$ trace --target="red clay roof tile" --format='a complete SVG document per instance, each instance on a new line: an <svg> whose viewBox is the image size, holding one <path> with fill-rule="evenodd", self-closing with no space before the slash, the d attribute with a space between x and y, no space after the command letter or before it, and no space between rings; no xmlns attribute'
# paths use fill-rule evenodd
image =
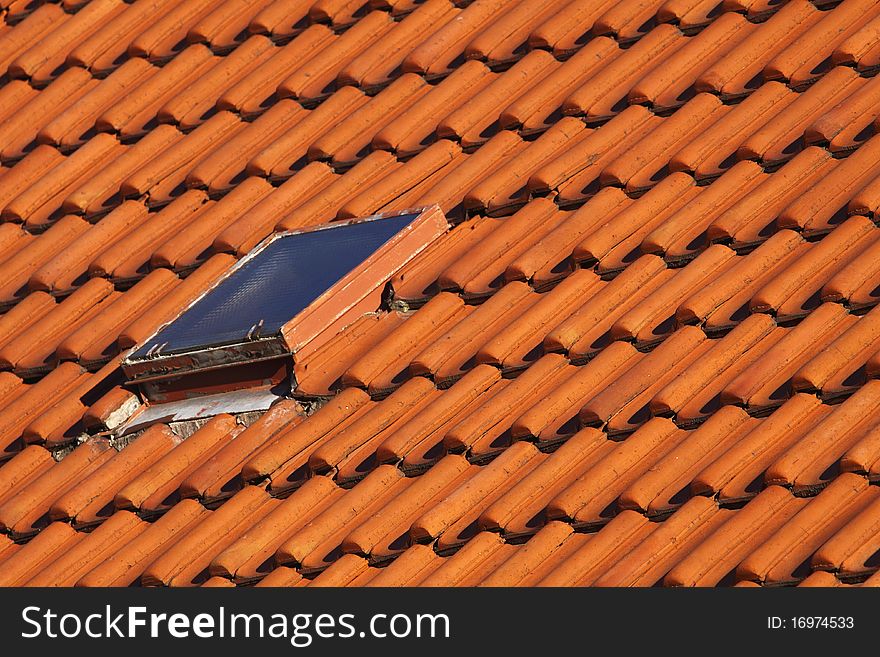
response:
<svg viewBox="0 0 880 657"><path fill-rule="evenodd" d="M860 2L643 0L622 3L439 1L180 2L112 1L10 8L0 32L0 67L14 77L0 92L0 307L1 410L0 555L7 583L66 585L609 585L833 585L872 578L874 491L866 479L880 475L880 443L874 400L880 353L875 335L877 178L872 105L876 8ZM145 422L143 435L124 426L153 412L119 370L121 354L156 332L272 232L438 203L454 227L406 264L348 326L336 325L293 358L289 391L266 412L224 413L193 423Z"/></svg>
<svg viewBox="0 0 880 657"><path fill-rule="evenodd" d="M262 447L269 445L279 436L283 428L294 428L302 419L301 409L297 403L288 401L276 404L258 420L245 430L241 430L226 418L204 425L205 434L198 437L194 443L199 446L207 441L223 439L228 441L207 458L189 465L177 462L178 458L196 447L184 447L182 454L170 455L168 459L174 459L176 467L185 466L184 471L175 473L174 483L179 480L178 494L182 497L195 497L205 500L217 500L230 495L244 484L238 476L242 465L250 456L259 452ZM157 493L153 493L153 502L165 503L165 499L159 500ZM162 486L171 486L169 482Z"/></svg>
<svg viewBox="0 0 880 657"><path fill-rule="evenodd" d="M849 518L853 517L876 499L876 491L867 486L865 480L847 473L840 476L818 495L806 504L770 538L738 565L736 571L739 578L762 582L786 582L799 575L798 570L807 556L837 532Z"/></svg>
<svg viewBox="0 0 880 657"><path fill-rule="evenodd" d="M719 15L726 10L724 3L713 0L667 0L657 11L656 18L658 22L667 22L677 24L683 30L687 31L704 25L719 17Z"/></svg>
<svg viewBox="0 0 880 657"><path fill-rule="evenodd" d="M77 582L77 586L127 586L137 581L146 567L160 554L185 537L189 531L203 519L211 513L195 501L185 500L179 503L118 550L81 577Z"/></svg>
<svg viewBox="0 0 880 657"><path fill-rule="evenodd" d="M0 575L0 583L5 586L21 586L31 579L34 573L52 565L54 561L65 554L83 538L83 534L76 532L69 524L57 522L49 525L32 540L9 556L4 563L5 567Z"/></svg>
<svg viewBox="0 0 880 657"><path fill-rule="evenodd" d="M627 95L628 102L648 105L658 110L666 110L682 105L693 93L691 87L701 73L733 49L754 30L755 26L738 14L725 13L667 57L662 67L657 67L635 83Z"/></svg>
<svg viewBox="0 0 880 657"><path fill-rule="evenodd" d="M609 0L603 0L596 2L589 0L572 0L530 32L528 44L533 48L540 48L552 50L555 55L561 55L577 49L581 45L587 46L594 41L589 39L590 31L596 20L604 14L614 3Z"/></svg>
<svg viewBox="0 0 880 657"><path fill-rule="evenodd" d="M810 83L824 72L823 67L835 47L858 29L863 23L875 18L880 10L874 3L857 0L846 0L832 9L824 12L820 20L816 22L793 43L780 52L764 67L763 76L767 79L787 80L794 87Z"/></svg>
<svg viewBox="0 0 880 657"><path fill-rule="evenodd" d="M253 580L268 572L273 572L273 555L289 538L301 530L310 520L320 516L343 492L328 478L316 475L284 501L277 505L247 532L214 557L209 567L211 574L239 581Z"/></svg>
<svg viewBox="0 0 880 657"><path fill-rule="evenodd" d="M62 68L69 52L80 40L89 36L105 23L125 9L126 5L120 0L98 0L90 2L74 14L68 16L29 48L25 50L9 64L8 73L12 78L27 78L37 86L43 86L56 77L58 71Z"/></svg>
<svg viewBox="0 0 880 657"><path fill-rule="evenodd" d="M546 506L545 513L549 519L568 519L587 524L604 524L615 512L614 502L620 493L681 439L684 435L670 420L663 418L653 418L622 442L611 443L611 450L603 450L602 457L583 471L580 476L552 499Z"/></svg>
<svg viewBox="0 0 880 657"><path fill-rule="evenodd" d="M793 0L786 3L755 30L726 57L703 72L695 83L696 90L715 92L724 97L735 97L745 95L758 86L763 80L762 72L765 66L778 54L820 20L823 14L811 3L804 0Z"/></svg>
<svg viewBox="0 0 880 657"><path fill-rule="evenodd" d="M0 41L0 69L4 74L8 74L8 68L11 62L17 59L19 55L37 43L45 36L66 21L68 17L59 4L42 4L27 14L12 30L4 32Z"/></svg>
<svg viewBox="0 0 880 657"><path fill-rule="evenodd" d="M209 0L194 0L187 2L175 2L145 30L132 40L128 47L128 52L130 56L142 57L157 61L167 60L180 52L187 44L186 36L191 26L208 14L213 3Z"/></svg>
<svg viewBox="0 0 880 657"><path fill-rule="evenodd" d="M663 580L667 586L711 586L719 584L739 562L766 541L787 521L796 513L803 504L782 487L770 486L759 494L747 505L714 531L704 542L673 567Z"/></svg>
<svg viewBox="0 0 880 657"><path fill-rule="evenodd" d="M250 486L243 489L215 511L202 516L192 528L174 544L170 550L163 553L146 566L141 577L144 583L154 585L179 586L189 586L197 584L207 578L207 569L212 559L234 541L251 525L258 521L277 506L278 502L271 499L265 491L255 486Z"/></svg>
<svg viewBox="0 0 880 657"><path fill-rule="evenodd" d="M126 59L128 47L139 34L141 27L148 18L161 17L179 3L175 0L138 0L113 15L88 36L77 43L68 53L65 61L67 65L86 68L96 73L104 74L120 66Z"/></svg>
<svg viewBox="0 0 880 657"><path fill-rule="evenodd" d="M876 521L878 503L871 503L849 523L817 550L810 561L813 569L821 569L816 574L826 571L831 571L843 576L858 576L872 571L868 564L876 550L876 532L872 529Z"/></svg>
<svg viewBox="0 0 880 657"><path fill-rule="evenodd" d="M714 501L703 497L695 497L688 501L668 519L654 530L645 540L611 567L595 581L594 586L628 586L647 585L658 580L661 574L673 568L691 548L700 544L736 512L731 510L719 509Z"/></svg>
<svg viewBox="0 0 880 657"><path fill-rule="evenodd" d="M115 513L92 532L82 537L66 550L63 555L53 561L26 582L24 586L72 586L84 575L88 573L97 565L112 557L115 553L144 532L150 525L131 513L123 511Z"/></svg>
<svg viewBox="0 0 880 657"><path fill-rule="evenodd" d="M831 59L834 64L841 64L855 66L859 71L870 70L878 64L878 55L875 38L880 28L880 18L875 18L858 27L858 29L838 45L831 54Z"/></svg>
<svg viewBox="0 0 880 657"><path fill-rule="evenodd" d="M563 113L571 115L585 115L588 121L598 121L606 119L619 111L626 102L626 97L633 85L648 72L659 58L668 56L683 45L685 38L677 28L669 25L659 25L590 78L563 102Z"/></svg>
<svg viewBox="0 0 880 657"><path fill-rule="evenodd" d="M286 37L296 33L308 15L308 10L315 0L274 0L256 14L248 26L248 31L254 33L267 33L276 38Z"/></svg>
<svg viewBox="0 0 880 657"><path fill-rule="evenodd" d="M273 0L257 0L253 2L247 2L243 0L226 0L217 7L202 17L196 24L191 27L186 36L187 40L191 42L204 42L209 44L213 49L226 50L233 48L241 43L247 36L248 32L247 28L253 18L259 14L261 10L271 4Z"/></svg>

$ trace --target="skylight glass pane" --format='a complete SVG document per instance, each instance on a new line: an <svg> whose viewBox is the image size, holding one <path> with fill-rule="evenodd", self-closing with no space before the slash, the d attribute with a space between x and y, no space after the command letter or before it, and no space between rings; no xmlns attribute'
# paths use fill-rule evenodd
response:
<svg viewBox="0 0 880 657"><path fill-rule="evenodd" d="M252 328L262 320L261 337L276 334L282 326L307 307L329 288L362 263L380 247L419 215L414 213L349 224L342 224L319 230L282 236L247 261L178 318L163 329L131 357L142 358L156 345L165 345L160 352L165 355L243 342Z"/></svg>

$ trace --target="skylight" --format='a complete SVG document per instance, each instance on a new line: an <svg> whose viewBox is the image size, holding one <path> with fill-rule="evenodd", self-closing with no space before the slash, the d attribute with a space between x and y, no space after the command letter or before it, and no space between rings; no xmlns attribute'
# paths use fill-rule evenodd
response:
<svg viewBox="0 0 880 657"><path fill-rule="evenodd" d="M381 287L414 256L449 228L441 211L435 206L427 209L336 223L305 230L278 234L270 238L241 260L225 277L127 357L122 365L130 381L142 381L289 356L321 333L347 324L363 311L363 301Z"/></svg>

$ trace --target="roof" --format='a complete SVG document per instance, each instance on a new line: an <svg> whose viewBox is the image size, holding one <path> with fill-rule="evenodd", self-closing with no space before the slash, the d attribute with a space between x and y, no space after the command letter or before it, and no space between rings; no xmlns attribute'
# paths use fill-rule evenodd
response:
<svg viewBox="0 0 880 657"><path fill-rule="evenodd" d="M177 0L3 1L0 33L0 381L0 583L11 585L742 585L876 585L880 542L880 309L880 136L874 136L880 109L880 5L869 0L518 0ZM198 423L158 418L135 434L118 431L144 404L123 378L119 362L272 233L438 204L454 227L393 276L380 304L296 360L294 393L264 412L220 413Z"/></svg>

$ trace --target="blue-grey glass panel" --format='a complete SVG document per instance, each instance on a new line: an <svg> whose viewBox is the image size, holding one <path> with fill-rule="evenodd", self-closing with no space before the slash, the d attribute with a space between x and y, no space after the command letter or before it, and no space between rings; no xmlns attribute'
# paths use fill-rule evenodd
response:
<svg viewBox="0 0 880 657"><path fill-rule="evenodd" d="M275 240L236 270L178 318L162 330L134 354L132 358L144 357L153 345L165 345L160 352L165 355L196 349L235 343L245 340L250 329L262 320L261 337L276 334L282 326L307 307L329 288L362 263L392 237L416 218L418 214L407 214L284 236Z"/></svg>

